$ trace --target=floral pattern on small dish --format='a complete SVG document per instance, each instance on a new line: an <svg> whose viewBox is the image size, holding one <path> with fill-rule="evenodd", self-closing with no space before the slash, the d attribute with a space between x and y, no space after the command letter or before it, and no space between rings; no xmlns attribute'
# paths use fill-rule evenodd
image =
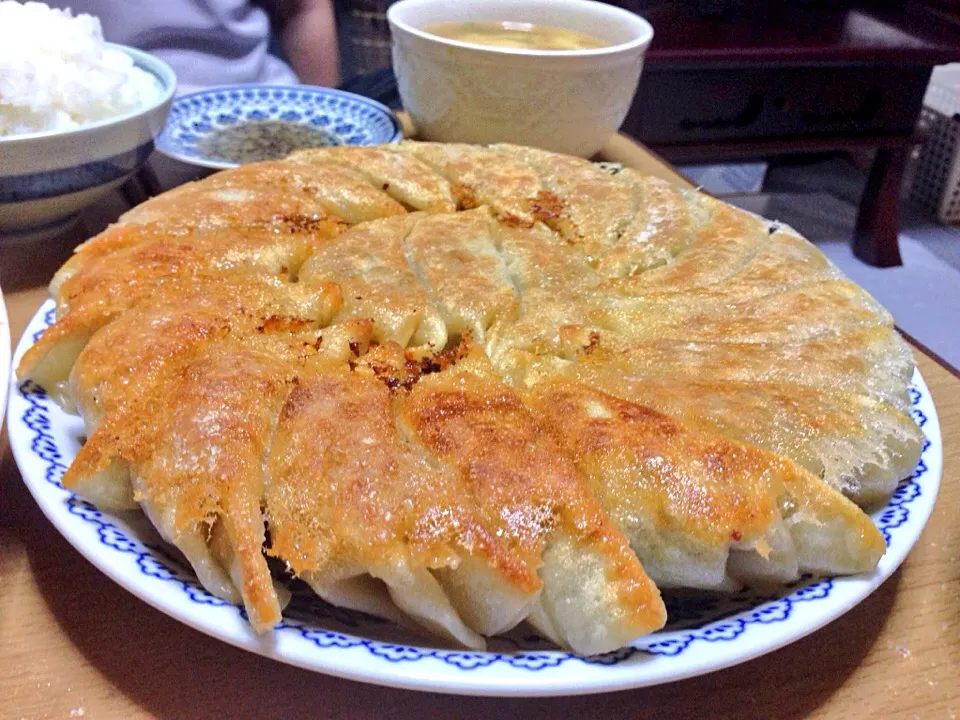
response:
<svg viewBox="0 0 960 720"><path fill-rule="evenodd" d="M186 163L218 169L232 167L241 163L282 158L297 148L330 145L368 145L395 142L403 136L399 120L388 108L366 97L327 88L308 86L243 85L208 89L177 98L171 107L166 126L157 141L157 149L163 154Z"/></svg>

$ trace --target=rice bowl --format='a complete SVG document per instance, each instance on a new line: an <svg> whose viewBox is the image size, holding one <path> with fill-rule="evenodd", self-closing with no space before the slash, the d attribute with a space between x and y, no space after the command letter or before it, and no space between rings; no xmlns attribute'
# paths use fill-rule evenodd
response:
<svg viewBox="0 0 960 720"><path fill-rule="evenodd" d="M147 53L131 48L110 44L112 48L127 55L135 66L153 78L159 89L154 98L144 105L69 129L55 129L0 137L0 242L13 238L29 238L33 240L56 235L77 219L78 212L123 183L142 165L153 151L154 141L163 128L176 86L175 73L165 62Z"/></svg>

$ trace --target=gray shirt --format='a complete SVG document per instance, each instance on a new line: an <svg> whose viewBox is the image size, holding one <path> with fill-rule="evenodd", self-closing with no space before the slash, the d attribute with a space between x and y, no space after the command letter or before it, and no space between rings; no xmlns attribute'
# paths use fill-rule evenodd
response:
<svg viewBox="0 0 960 720"><path fill-rule="evenodd" d="M47 0L50 6L73 9L74 14L87 13L100 18L106 40L146 50L168 62L177 74L179 95L209 86L242 83L292 84L297 82L297 77L288 65L268 52L270 24L265 11L245 0Z"/></svg>

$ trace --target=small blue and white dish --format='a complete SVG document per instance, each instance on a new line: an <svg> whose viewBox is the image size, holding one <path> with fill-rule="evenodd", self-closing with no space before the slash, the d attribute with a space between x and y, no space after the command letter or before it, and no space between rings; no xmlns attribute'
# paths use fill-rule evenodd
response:
<svg viewBox="0 0 960 720"><path fill-rule="evenodd" d="M157 141L157 151L179 161L206 168L225 169L246 162L279 159L299 148L338 145L371 145L393 142L402 138L402 130L398 118L384 105L365 97L329 88L310 86L237 85L211 88L177 98L172 105L165 129Z"/></svg>
<svg viewBox="0 0 960 720"><path fill-rule="evenodd" d="M126 113L68 130L55 130L0 137L0 239L20 238L40 239L58 234L75 221L79 211L126 181L146 160L153 150L154 140L162 130L176 87L176 77L170 65L147 53L121 45L109 44L131 56L135 65L157 78L160 89L152 103Z"/></svg>

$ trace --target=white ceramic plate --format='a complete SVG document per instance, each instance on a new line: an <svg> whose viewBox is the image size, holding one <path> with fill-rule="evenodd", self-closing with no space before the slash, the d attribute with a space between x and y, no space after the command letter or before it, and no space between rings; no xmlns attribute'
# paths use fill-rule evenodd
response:
<svg viewBox="0 0 960 720"><path fill-rule="evenodd" d="M364 615L333 608L308 593L296 593L282 625L267 637L258 637L249 629L241 609L214 597L200 587L186 563L160 540L141 513L113 515L102 513L61 488L58 482L82 442L82 420L61 411L36 385L12 382L8 414L10 442L25 482L45 514L70 543L109 577L148 603L188 625L231 644L294 665L355 680L419 690L481 695L567 695L626 689L669 682L727 667L782 647L818 629L858 604L894 572L916 541L933 508L942 470L942 445L937 417L928 389L918 372L911 390L912 413L926 436L922 457L914 474L903 482L887 504L872 515L888 542L888 549L873 575L844 578L809 578L773 597L744 592L728 596L691 593L666 597L671 621L667 628L615 653L584 659L556 649L523 629L492 641L488 653L438 646L433 640ZM17 350L17 359L53 317L53 301L46 302L31 321Z"/></svg>

